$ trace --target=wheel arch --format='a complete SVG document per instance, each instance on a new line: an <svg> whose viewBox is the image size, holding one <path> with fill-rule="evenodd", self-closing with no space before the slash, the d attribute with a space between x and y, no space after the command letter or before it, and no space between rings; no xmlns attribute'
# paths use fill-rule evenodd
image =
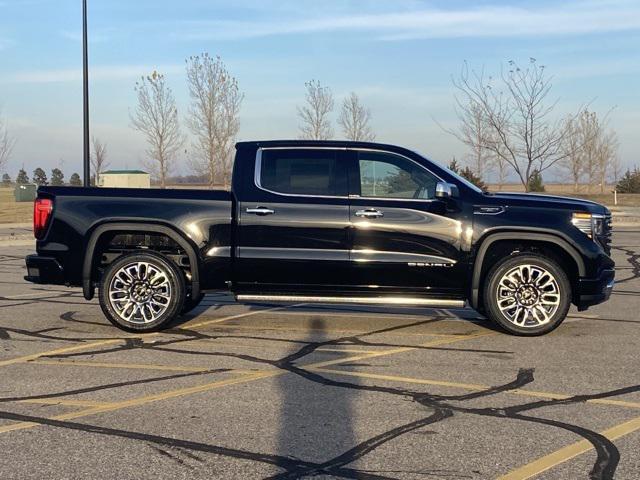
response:
<svg viewBox="0 0 640 480"><path fill-rule="evenodd" d="M156 233L165 235L174 241L184 249L189 259L191 267L191 287L193 294L198 295L200 291L200 279L199 275L200 267L199 259L195 248L191 245L187 239L171 227L155 223L135 222L119 222L109 222L100 224L91 231L86 247L82 270L82 277L83 295L86 300L92 300L95 294L95 289L93 283L93 277L95 270L95 251L99 241L103 235L114 232L127 232Z"/></svg>
<svg viewBox="0 0 640 480"><path fill-rule="evenodd" d="M546 233L530 231L510 231L504 232L489 233L479 241L479 244L473 265L470 298L470 303L472 307L477 309L481 305L480 292L481 282L487 270L485 263L485 258L491 247L498 242L510 241L525 244L546 244L551 245L556 249L560 249L566 256L572 260L575 266L575 271L579 277L585 276L586 272L586 268L584 260L576 249L569 242L558 236L551 233Z"/></svg>

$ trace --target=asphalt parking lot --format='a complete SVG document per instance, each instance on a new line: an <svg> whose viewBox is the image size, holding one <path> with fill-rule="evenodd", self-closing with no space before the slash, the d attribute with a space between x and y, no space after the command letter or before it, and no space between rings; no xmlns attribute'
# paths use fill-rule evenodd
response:
<svg viewBox="0 0 640 480"><path fill-rule="evenodd" d="M86 304L79 290L25 284L23 256L34 249L29 245L0 248L0 479L171 478L355 478L362 479L487 478L640 479L640 230L616 231L614 241L618 283L610 302L583 313L574 312L556 332L541 338L517 338L501 333L471 310L396 309L311 305L279 306L237 304L227 295L209 295L202 306L166 332L146 335L127 334L112 327L102 315L96 301Z"/></svg>

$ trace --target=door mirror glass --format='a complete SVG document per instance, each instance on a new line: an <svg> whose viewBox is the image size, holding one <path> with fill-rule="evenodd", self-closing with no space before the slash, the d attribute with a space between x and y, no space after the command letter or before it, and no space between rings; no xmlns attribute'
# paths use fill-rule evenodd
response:
<svg viewBox="0 0 640 480"><path fill-rule="evenodd" d="M446 182L441 182L441 181L436 184L436 188L435 193L436 198L443 199L451 198L453 195L452 189L450 184Z"/></svg>

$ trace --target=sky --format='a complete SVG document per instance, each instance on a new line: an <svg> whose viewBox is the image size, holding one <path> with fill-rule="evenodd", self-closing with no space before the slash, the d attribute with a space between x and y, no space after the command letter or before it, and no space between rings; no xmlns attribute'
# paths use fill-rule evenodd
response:
<svg viewBox="0 0 640 480"><path fill-rule="evenodd" d="M571 1L351 0L89 0L92 135L106 141L111 168L137 168L144 157L144 138L130 127L129 113L135 106L135 80L155 70L165 74L176 98L183 125L189 102L185 78L185 58L205 52L222 57L244 92L239 140L295 138L299 135L296 107L304 101L305 82L314 78L332 89L338 107L344 97L354 90L372 112L372 126L378 141L408 146L441 163L465 158L465 146L442 129L457 126L451 80L467 61L470 67L498 75L510 59L524 65L533 57L554 78L550 101L557 101L555 112L560 117L586 106L602 115L609 113L610 125L618 132L620 157L624 166L640 165L640 0ZM61 167L67 177L82 167L81 0L0 0L0 111L17 143L6 170L14 177L18 169ZM189 174L185 153L180 160L177 174Z"/></svg>

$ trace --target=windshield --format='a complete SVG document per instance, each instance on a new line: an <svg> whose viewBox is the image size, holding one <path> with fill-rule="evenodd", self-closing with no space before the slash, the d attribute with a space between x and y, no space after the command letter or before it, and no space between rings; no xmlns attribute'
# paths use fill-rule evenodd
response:
<svg viewBox="0 0 640 480"><path fill-rule="evenodd" d="M446 167L441 167L443 168L451 175L457 180L476 192L482 194L488 192L486 192L459 174Z"/></svg>
<svg viewBox="0 0 640 480"><path fill-rule="evenodd" d="M458 181L475 192L482 194L489 194L488 190L484 190L480 188L459 174L453 171L447 167L439 163L434 162L438 164L438 167L444 170ZM417 151L413 151L413 153L419 156L428 162L435 163Z"/></svg>

